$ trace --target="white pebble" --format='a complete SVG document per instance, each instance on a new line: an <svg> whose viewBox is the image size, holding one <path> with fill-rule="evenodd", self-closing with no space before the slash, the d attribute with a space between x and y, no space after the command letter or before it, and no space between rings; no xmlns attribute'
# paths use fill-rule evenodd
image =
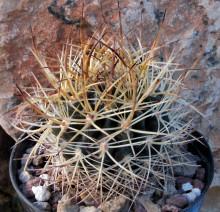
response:
<svg viewBox="0 0 220 212"><path fill-rule="evenodd" d="M32 179L32 175L31 175L26 171L22 171L19 176L19 180L23 183L25 183L31 179Z"/></svg>
<svg viewBox="0 0 220 212"><path fill-rule="evenodd" d="M193 186L188 182L182 185L182 189L185 191L189 191L193 189Z"/></svg>
<svg viewBox="0 0 220 212"><path fill-rule="evenodd" d="M192 203L196 198L197 197L195 193L194 192L190 192L190 193L183 194L184 198L185 196L187 200L189 203Z"/></svg>
<svg viewBox="0 0 220 212"><path fill-rule="evenodd" d="M42 174L41 173L40 178L44 180L48 180L49 182L50 178L48 174Z"/></svg>
<svg viewBox="0 0 220 212"><path fill-rule="evenodd" d="M46 186L34 186L33 185L32 190L35 196L35 199L38 201L48 201L50 199L51 193L48 191Z"/></svg>
<svg viewBox="0 0 220 212"><path fill-rule="evenodd" d="M201 195L201 190L198 188L193 188L192 191L196 196L197 197Z"/></svg>

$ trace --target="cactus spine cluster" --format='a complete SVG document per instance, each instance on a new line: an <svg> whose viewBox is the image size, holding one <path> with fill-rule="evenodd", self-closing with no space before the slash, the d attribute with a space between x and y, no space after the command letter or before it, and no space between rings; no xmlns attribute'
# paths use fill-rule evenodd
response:
<svg viewBox="0 0 220 212"><path fill-rule="evenodd" d="M73 45L71 41L67 42L61 53L57 58L58 65L51 66L47 64L47 60L34 47L33 52L39 62L42 71L50 84L50 87L43 87L35 77L37 86L22 91L24 97L29 106L39 114L43 119L34 123L19 119L15 127L29 133L29 135L36 143L30 155L29 159L36 157L42 149L46 149L43 154L47 158L41 173L48 173L51 177L50 185L62 189L64 194L73 193L71 197L81 201L91 197L98 205L117 195L122 195L134 201L136 197L147 189L156 186L160 189L164 188L165 177L172 177L172 167L176 163L170 154L182 154L177 148L188 141L184 138L189 132L190 122L186 123L182 120L189 110L195 109L178 95L183 86L182 82L185 76L184 70L180 64L174 62L175 56L174 51L161 62L156 53L168 45L158 46L161 29L159 32L150 50L142 47L141 42L137 37L139 47L135 48L127 41L123 35L107 31L108 24L95 32L92 37L85 42L83 38L83 30L81 30L81 46ZM37 126L37 129L23 129L23 125ZM172 77L178 72L178 77Z"/></svg>

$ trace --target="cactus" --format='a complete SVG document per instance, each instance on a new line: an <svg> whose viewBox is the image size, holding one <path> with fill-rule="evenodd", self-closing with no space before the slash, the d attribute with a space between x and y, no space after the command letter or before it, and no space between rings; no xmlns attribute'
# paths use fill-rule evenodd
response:
<svg viewBox="0 0 220 212"><path fill-rule="evenodd" d="M48 65L48 58L43 57L35 46L32 51L39 63L42 71L51 87L43 87L34 75L36 86L24 90L20 89L28 105L44 119L33 123L26 120L18 119L15 128L28 132L28 136L37 142L30 154L29 159L37 157L43 149L43 156L47 159L41 173L48 173L51 177L50 184L55 188L59 188L65 194L75 193L70 197L82 202L90 197L99 205L114 196L121 195L133 201L147 189L156 187L163 190L165 186L165 178L172 177L173 166L177 163L172 155L182 155L181 146L189 141L186 137L190 132L191 121L183 122L184 117L192 110L199 111L181 98L179 94L184 85L182 84L186 74L181 65L175 62L175 51L166 56L166 61L160 61L156 54L169 45L158 46L161 28L150 50L145 49L138 38L139 48L134 48L120 32L120 37L110 29L110 34L105 32L109 25L98 29L88 41L83 41L83 31L81 27L81 46L73 45L69 39L57 59L52 58L49 64L56 61L54 65ZM37 126L34 130L22 127L25 126ZM178 78L173 76L178 72Z"/></svg>

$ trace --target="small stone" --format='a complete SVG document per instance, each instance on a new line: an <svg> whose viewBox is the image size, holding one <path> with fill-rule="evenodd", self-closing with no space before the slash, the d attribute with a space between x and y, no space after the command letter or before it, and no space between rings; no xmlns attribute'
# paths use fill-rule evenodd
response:
<svg viewBox="0 0 220 212"><path fill-rule="evenodd" d="M149 197L149 198L152 197L155 192L156 189L154 188L147 188L143 193L143 195Z"/></svg>
<svg viewBox="0 0 220 212"><path fill-rule="evenodd" d="M203 190L204 186L204 184L201 180L195 179L193 182L193 188L200 188L198 189Z"/></svg>
<svg viewBox="0 0 220 212"><path fill-rule="evenodd" d="M173 195L177 193L177 191L175 187L175 180L172 178L167 178L169 177L165 178L165 184L164 195L172 196Z"/></svg>
<svg viewBox="0 0 220 212"><path fill-rule="evenodd" d="M161 207L160 209L159 205L155 204L151 201L150 200L148 201L142 202L142 204L147 212L161 212Z"/></svg>
<svg viewBox="0 0 220 212"><path fill-rule="evenodd" d="M91 206L89 207L85 207L80 210L80 212L101 212L101 210L96 208L97 207Z"/></svg>
<svg viewBox="0 0 220 212"><path fill-rule="evenodd" d="M176 187L178 190L181 189L183 184L188 183L192 184L193 183L193 179L188 177L186 177L180 176L176 178L176 184L175 182L176 186Z"/></svg>
<svg viewBox="0 0 220 212"><path fill-rule="evenodd" d="M20 173L22 174L19 175L19 178L20 182L25 183L33 178L32 174L31 176L29 172L25 171L24 171Z"/></svg>
<svg viewBox="0 0 220 212"><path fill-rule="evenodd" d="M189 191L193 189L193 186L188 182L182 185L183 192L184 191L186 191L184 192Z"/></svg>
<svg viewBox="0 0 220 212"><path fill-rule="evenodd" d="M33 149L33 147L26 149L26 153L29 154L30 154Z"/></svg>
<svg viewBox="0 0 220 212"><path fill-rule="evenodd" d="M44 161L44 156L42 155L38 155L37 157L33 159L33 162L32 162L34 166L38 166L42 164Z"/></svg>
<svg viewBox="0 0 220 212"><path fill-rule="evenodd" d="M196 178L202 181L204 181L205 177L205 168L198 168L196 174Z"/></svg>
<svg viewBox="0 0 220 212"><path fill-rule="evenodd" d="M180 209L174 205L167 205L169 204L165 205L162 207L162 212L179 212Z"/></svg>
<svg viewBox="0 0 220 212"><path fill-rule="evenodd" d="M37 208L41 210L50 211L51 209L51 205L47 202L33 202L33 205Z"/></svg>
<svg viewBox="0 0 220 212"><path fill-rule="evenodd" d="M174 174L178 176L180 176L193 177L196 172L197 167L196 166L178 165L180 166L175 166L174 169Z"/></svg>
<svg viewBox="0 0 220 212"><path fill-rule="evenodd" d="M185 157L178 156L174 159L181 165L175 165L174 168L174 175L177 176L193 177L195 174L198 168L197 161L201 160L197 156L190 153L188 153L183 156Z"/></svg>
<svg viewBox="0 0 220 212"><path fill-rule="evenodd" d="M191 192L187 193L183 194L183 195L187 200L189 203L195 202L194 201L196 198L196 194L194 192Z"/></svg>
<svg viewBox="0 0 220 212"><path fill-rule="evenodd" d="M76 199L72 197L76 196L74 195L76 194L75 189L72 189L70 190L63 195L62 196L62 197L59 202L61 203L59 204L72 205L70 206L75 205L76 205ZM60 193L60 188L59 191Z"/></svg>
<svg viewBox="0 0 220 212"><path fill-rule="evenodd" d="M122 196L118 196L110 200L105 202L99 206L99 210L100 209L104 212L124 212L128 210L129 208L129 200L126 198Z"/></svg>
<svg viewBox="0 0 220 212"><path fill-rule="evenodd" d="M192 192L195 193L196 197L200 196L201 194L201 190L198 188L194 188L193 187Z"/></svg>
<svg viewBox="0 0 220 212"><path fill-rule="evenodd" d="M79 210L80 210L78 205L71 204L67 205L63 203L60 201L59 200L57 207L57 212L79 212Z"/></svg>
<svg viewBox="0 0 220 212"><path fill-rule="evenodd" d="M50 199L51 193L48 191L46 186L34 186L33 185L32 190L35 195L35 199L38 201L44 201L42 202L47 201Z"/></svg>
<svg viewBox="0 0 220 212"><path fill-rule="evenodd" d="M32 190L33 185L34 186L38 186L40 184L40 180L38 178L34 178L36 179L30 180L25 184L22 184L20 187L23 194L28 198L34 198L35 195L34 194Z"/></svg>
<svg viewBox="0 0 220 212"><path fill-rule="evenodd" d="M178 207L182 208L186 206L188 202L187 203L187 198L184 196L180 194L176 194L172 196L166 200L166 204L174 205Z"/></svg>
<svg viewBox="0 0 220 212"><path fill-rule="evenodd" d="M42 180L49 181L50 179L50 178L48 174L42 174L39 176Z"/></svg>
<svg viewBox="0 0 220 212"><path fill-rule="evenodd" d="M188 202L191 203L195 201L193 200L197 199L195 198L201 195L201 190L197 188L193 188L191 192L189 193L183 194L183 196L187 198Z"/></svg>
<svg viewBox="0 0 220 212"><path fill-rule="evenodd" d="M60 199L61 201L62 196L62 192L61 191L58 191L51 193L50 204L52 205L57 204Z"/></svg>
<svg viewBox="0 0 220 212"><path fill-rule="evenodd" d="M161 207L160 209L159 205L153 203L151 200L148 196L143 195L141 196L136 200L139 201L147 212L159 212L161 211ZM160 191L158 188L158 192ZM158 195L162 196L159 194L158 194ZM156 188L156 190L155 193L157 190Z"/></svg>
<svg viewBox="0 0 220 212"><path fill-rule="evenodd" d="M24 154L22 155L21 166L25 166L29 156L29 154ZM30 165L32 161L32 159L29 159L28 164L26 165Z"/></svg>

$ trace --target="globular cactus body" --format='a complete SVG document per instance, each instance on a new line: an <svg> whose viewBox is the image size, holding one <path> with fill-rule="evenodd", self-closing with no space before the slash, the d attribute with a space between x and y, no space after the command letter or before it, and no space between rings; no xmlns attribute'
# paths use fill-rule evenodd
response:
<svg viewBox="0 0 220 212"><path fill-rule="evenodd" d="M48 150L44 153L47 160L43 169L42 173L50 173L53 179L52 184L67 193L74 189L75 194L72 198L84 200L92 197L98 205L116 195L122 195L133 200L148 187L158 186L162 190L164 179L172 174L172 159L169 154L174 149L189 141L185 140L190 124L182 121L185 114L184 110L191 108L187 102L179 97L179 93L184 75L183 70L179 64L175 63L173 52L164 63L160 61L155 56L157 51L167 46L157 47L159 37L157 37L151 50L147 50L141 46L138 50L133 47L129 48L123 37L119 38L114 35L106 36L105 29L94 33L93 37L85 43L82 39L80 48L68 42L58 60L59 67L55 69L48 66L45 60L35 48L33 52L40 64L44 74L51 84L51 88L43 88L36 78L37 85L25 98L31 107L43 117L45 121L40 121L34 124L39 128L33 131L29 130L29 134L37 143L29 157L35 157L43 145ZM176 80L173 76L176 72L180 73ZM33 124L21 120L19 124ZM33 136L37 133L41 136L37 139Z"/></svg>

